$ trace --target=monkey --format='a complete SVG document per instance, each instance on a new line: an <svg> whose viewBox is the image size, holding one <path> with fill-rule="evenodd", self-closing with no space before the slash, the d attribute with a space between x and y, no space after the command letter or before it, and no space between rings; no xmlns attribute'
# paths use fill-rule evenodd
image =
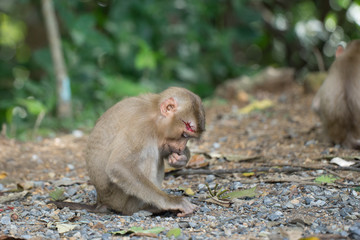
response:
<svg viewBox="0 0 360 240"><path fill-rule="evenodd" d="M167 211L177 212L179 217L193 213L197 207L184 197L169 195L161 190L161 185L164 178L164 159L173 167L184 167L190 158L190 152L186 144L190 138L199 138L205 130L205 112L200 97L186 89L178 87L171 87L158 94L147 94L124 99L107 110L97 121L89 136L86 151L86 164L91 183L95 186L97 194L97 202L93 206L63 202L52 202L60 208L67 206L74 209L83 208L95 212L115 211L125 215L130 215L141 210L145 210L155 213Z"/></svg>
<svg viewBox="0 0 360 240"><path fill-rule="evenodd" d="M332 143L339 144L347 148L360 149L360 64L360 40L353 40L346 47L338 46L335 56L335 60L331 66L327 77L314 97L312 104L312 109L319 115L325 133Z"/></svg>

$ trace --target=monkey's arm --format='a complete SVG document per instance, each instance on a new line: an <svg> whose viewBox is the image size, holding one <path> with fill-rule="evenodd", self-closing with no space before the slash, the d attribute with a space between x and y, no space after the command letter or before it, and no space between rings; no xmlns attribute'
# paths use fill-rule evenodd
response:
<svg viewBox="0 0 360 240"><path fill-rule="evenodd" d="M169 165L176 168L180 168L186 166L187 163L190 159L190 152L188 148L189 147L186 147L183 153L179 154L177 153L173 153L168 157L168 161Z"/></svg>
<svg viewBox="0 0 360 240"><path fill-rule="evenodd" d="M105 169L107 175L111 180L115 184L127 194L138 198L162 210L178 210L183 212L177 216L183 216L192 213L196 206L192 204L189 201L182 197L168 195L162 191L151 181L150 177L144 174L139 167L141 161L145 161L145 159L141 159L142 154L140 153L124 157L124 151L118 150L112 152L112 153ZM152 172L148 174L157 174L157 172ZM157 169L153 169L150 171L157 171ZM149 166L151 169L153 166Z"/></svg>

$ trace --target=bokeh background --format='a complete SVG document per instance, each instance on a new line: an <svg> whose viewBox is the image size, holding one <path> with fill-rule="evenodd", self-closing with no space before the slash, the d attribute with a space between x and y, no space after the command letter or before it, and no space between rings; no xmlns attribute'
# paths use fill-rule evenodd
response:
<svg viewBox="0 0 360 240"><path fill-rule="evenodd" d="M74 129L90 129L101 113L123 97L135 95L143 92L160 91L170 86L183 86L195 92L205 99L213 96L217 86L228 80L244 75L252 75L269 66L278 67L293 67L296 71L296 79L301 85L304 74L315 71L326 70L332 62L337 45L360 37L360 0L339 0L321 1L303 0L299 1L277 0L203 0L194 1L182 0L169 1L165 0L54 0L53 2L59 28L66 69L70 80L71 92L72 117L64 119L57 114L56 81L42 9L42 1L32 0L1 0L0 6L0 119L3 134L21 139L30 139L35 128L39 135L50 136L59 131L70 131Z"/></svg>

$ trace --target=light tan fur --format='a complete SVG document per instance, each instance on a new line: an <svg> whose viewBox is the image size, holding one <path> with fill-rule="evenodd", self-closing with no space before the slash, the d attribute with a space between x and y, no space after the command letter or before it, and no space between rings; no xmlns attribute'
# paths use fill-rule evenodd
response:
<svg viewBox="0 0 360 240"><path fill-rule="evenodd" d="M160 212L166 210L180 211L179 216L183 216L192 213L196 207L185 198L168 195L161 190L161 186L164 176L164 159L168 159L170 164L178 167L185 166L190 155L186 145L188 138L181 136L186 132L192 137L198 138L205 129L205 115L200 98L188 90L181 88L170 88L159 94L150 94L124 99L105 112L99 119L89 137L86 155L86 162L91 181L95 186L97 193L97 208L104 207L126 214L131 214L140 210L148 210L154 212ZM193 121L195 132L187 131L183 121Z"/></svg>
<svg viewBox="0 0 360 240"><path fill-rule="evenodd" d="M355 40L350 42L346 49L336 57L336 59L330 68L328 76L322 85L314 98L312 107L319 116L322 122L325 133L332 142L337 144L341 144L346 147L360 149L360 40Z"/></svg>

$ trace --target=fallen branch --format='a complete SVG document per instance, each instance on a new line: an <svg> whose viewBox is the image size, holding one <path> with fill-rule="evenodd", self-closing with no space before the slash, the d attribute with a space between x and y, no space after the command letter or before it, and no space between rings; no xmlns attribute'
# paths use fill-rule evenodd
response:
<svg viewBox="0 0 360 240"><path fill-rule="evenodd" d="M350 167L323 166L314 166L300 165L278 164L274 164L270 166L255 167L253 168L246 168L224 169L219 170L199 169L184 169L167 173L169 175L179 176L184 175L211 175L209 174L216 175L228 174L241 173L253 172L255 173L259 172L280 173L280 172L285 173L291 173L300 171L317 170L325 170L327 169L337 171L353 171L360 172L360 168Z"/></svg>
<svg viewBox="0 0 360 240"><path fill-rule="evenodd" d="M295 168L291 167L280 168L270 167L256 167L254 168L245 168L225 169L219 170L199 169L184 169L168 173L168 174L177 176L184 175L208 175L212 174L215 175L230 174L236 173L257 172L287 172L289 173L294 172L301 171L304 169L296 167Z"/></svg>
<svg viewBox="0 0 360 240"><path fill-rule="evenodd" d="M276 164L264 164L265 166L278 167L294 167L303 168L303 170L329 170L338 171L336 170L343 171L351 171L360 172L360 168L354 167L344 167L328 165L329 166L317 165L313 165L295 164L285 164L280 163Z"/></svg>
<svg viewBox="0 0 360 240"><path fill-rule="evenodd" d="M300 179L285 179L275 178L273 179L260 179L242 180L238 179L237 181L241 181L242 184L246 184L263 183L268 183L272 184L279 183L296 183L300 185L314 185L322 188L333 187L343 188L344 187L352 188L353 187L359 187L360 185L356 184L344 184L335 182L333 183L328 183L322 184L311 181L304 180Z"/></svg>

